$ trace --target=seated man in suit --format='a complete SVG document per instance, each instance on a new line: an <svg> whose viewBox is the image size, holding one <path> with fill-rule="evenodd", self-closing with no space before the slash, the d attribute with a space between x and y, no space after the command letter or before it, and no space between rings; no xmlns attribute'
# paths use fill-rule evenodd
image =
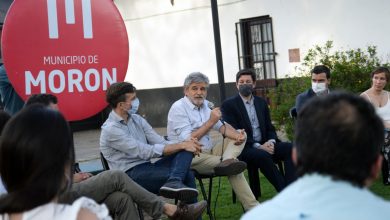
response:
<svg viewBox="0 0 390 220"><path fill-rule="evenodd" d="M315 96L325 95L329 93L329 89L328 88L330 84L331 81L330 70L327 66L323 65L317 65L319 66L315 66L311 72L312 86L312 88L308 89L296 97L296 105L295 103L296 112L299 113L305 103L311 98Z"/></svg>
<svg viewBox="0 0 390 220"><path fill-rule="evenodd" d="M295 173L293 164L291 158L291 151L292 147L291 143L283 142L277 142L277 137L274 126L272 125L267 102L262 98L252 95L256 80L256 76L253 70L245 69L238 72L236 76L236 86L240 93L224 101L221 107L224 121L230 124L237 129L244 129L247 133L247 141L243 150L238 158L247 163L248 167L254 167L259 168L264 175L268 179L278 192L295 179ZM285 176L278 170L274 163L276 161L284 161Z"/></svg>

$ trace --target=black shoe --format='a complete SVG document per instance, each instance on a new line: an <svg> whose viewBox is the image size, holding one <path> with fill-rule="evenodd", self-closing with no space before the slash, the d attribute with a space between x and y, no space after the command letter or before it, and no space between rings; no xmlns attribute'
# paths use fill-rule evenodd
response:
<svg viewBox="0 0 390 220"><path fill-rule="evenodd" d="M228 159L223 161L214 168L215 175L220 176L225 176L236 175L242 172L246 169L247 165L245 162L237 160L232 158L233 159Z"/></svg>
<svg viewBox="0 0 390 220"><path fill-rule="evenodd" d="M167 217L173 220L195 220L199 218L200 217L207 206L207 202L203 200L197 203L192 204L188 205L181 202L178 204L176 212L172 215L174 216Z"/></svg>
<svg viewBox="0 0 390 220"><path fill-rule="evenodd" d="M160 195L167 198L180 200L181 201L189 201L197 197L198 193L197 189L192 188L188 187L181 182L179 181L172 181L165 183L160 189Z"/></svg>

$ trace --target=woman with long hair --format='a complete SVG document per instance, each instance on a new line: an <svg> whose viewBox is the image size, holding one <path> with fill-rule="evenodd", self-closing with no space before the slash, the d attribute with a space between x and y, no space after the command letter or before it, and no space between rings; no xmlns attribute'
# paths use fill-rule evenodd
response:
<svg viewBox="0 0 390 220"><path fill-rule="evenodd" d="M386 185L390 185L390 131L390 92L384 89L390 79L390 70L386 67L377 67L371 74L371 79L372 83L370 88L362 93L361 96L367 100L375 107L377 114L381 117L384 124L385 130L384 132L385 136L385 143L383 147L382 146L382 151L384 158L382 169L383 183Z"/></svg>
<svg viewBox="0 0 390 220"><path fill-rule="evenodd" d="M108 215L108 209L103 205L98 205L94 201L84 197L77 200L71 205L58 204L57 200L60 195L70 187L73 173L71 166L74 162L74 149L72 135L69 126L67 122L60 112L46 107L42 105L33 105L24 109L17 114L8 122L3 131L0 140L0 174L6 189L8 193L0 197L0 219L8 219L12 220L23 219L95 219L111 219Z"/></svg>

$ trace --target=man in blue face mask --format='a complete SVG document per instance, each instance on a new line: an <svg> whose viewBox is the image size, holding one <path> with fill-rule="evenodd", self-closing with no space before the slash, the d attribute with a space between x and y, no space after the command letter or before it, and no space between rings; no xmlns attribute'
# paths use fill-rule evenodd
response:
<svg viewBox="0 0 390 220"><path fill-rule="evenodd" d="M291 157L291 151L292 147L291 143L283 142L279 142L273 124L272 126L268 105L265 100L252 94L255 87L256 79L255 72L249 69L245 69L238 72L236 76L236 84L239 94L224 101L221 107L223 120L230 124L236 129L244 129L247 133L247 141L243 150L238 158L248 164L248 168L250 167L258 169L258 167L275 188L278 192L295 179L295 172ZM283 175L276 167L274 161L284 161L285 175Z"/></svg>
<svg viewBox="0 0 390 220"><path fill-rule="evenodd" d="M140 103L139 99L136 97L132 102L131 108L128 110L129 115L130 114L136 114L138 110Z"/></svg>
<svg viewBox="0 0 390 220"><path fill-rule="evenodd" d="M103 155L106 159L110 168L116 170L122 170L136 182L152 193L159 194L167 198L172 198L184 201L194 202L198 194L196 188L194 175L190 168L193 157L201 152L201 146L199 142L193 139L175 143L167 141L161 136L157 134L146 120L135 113L137 108L133 108L137 99L135 87L131 83L123 82L118 82L111 85L106 92L106 100L112 108L108 118L103 125L100 138L100 149Z"/></svg>
<svg viewBox="0 0 390 220"><path fill-rule="evenodd" d="M319 66L315 66L311 72L311 76L312 86L311 88L298 95L296 99L296 103L295 108L296 108L296 112L299 113L305 103L311 98L317 96L325 95L329 93L329 91L328 87L331 81L330 76L330 70L327 66L323 65L317 65Z"/></svg>

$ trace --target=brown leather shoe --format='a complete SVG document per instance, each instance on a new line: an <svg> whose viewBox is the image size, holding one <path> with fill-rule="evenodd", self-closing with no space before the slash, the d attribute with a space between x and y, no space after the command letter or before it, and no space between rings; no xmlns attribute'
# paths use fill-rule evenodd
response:
<svg viewBox="0 0 390 220"><path fill-rule="evenodd" d="M237 159L232 158L223 161L214 168L215 175L220 176L225 176L236 175L242 172L246 169L247 165L245 162L237 160Z"/></svg>
<svg viewBox="0 0 390 220"><path fill-rule="evenodd" d="M192 204L188 205L184 203L180 202L179 203L177 207L177 209L173 216L169 217L169 219L176 220L195 220L199 218L199 215L200 217L207 206L207 202L203 200L197 203Z"/></svg>

